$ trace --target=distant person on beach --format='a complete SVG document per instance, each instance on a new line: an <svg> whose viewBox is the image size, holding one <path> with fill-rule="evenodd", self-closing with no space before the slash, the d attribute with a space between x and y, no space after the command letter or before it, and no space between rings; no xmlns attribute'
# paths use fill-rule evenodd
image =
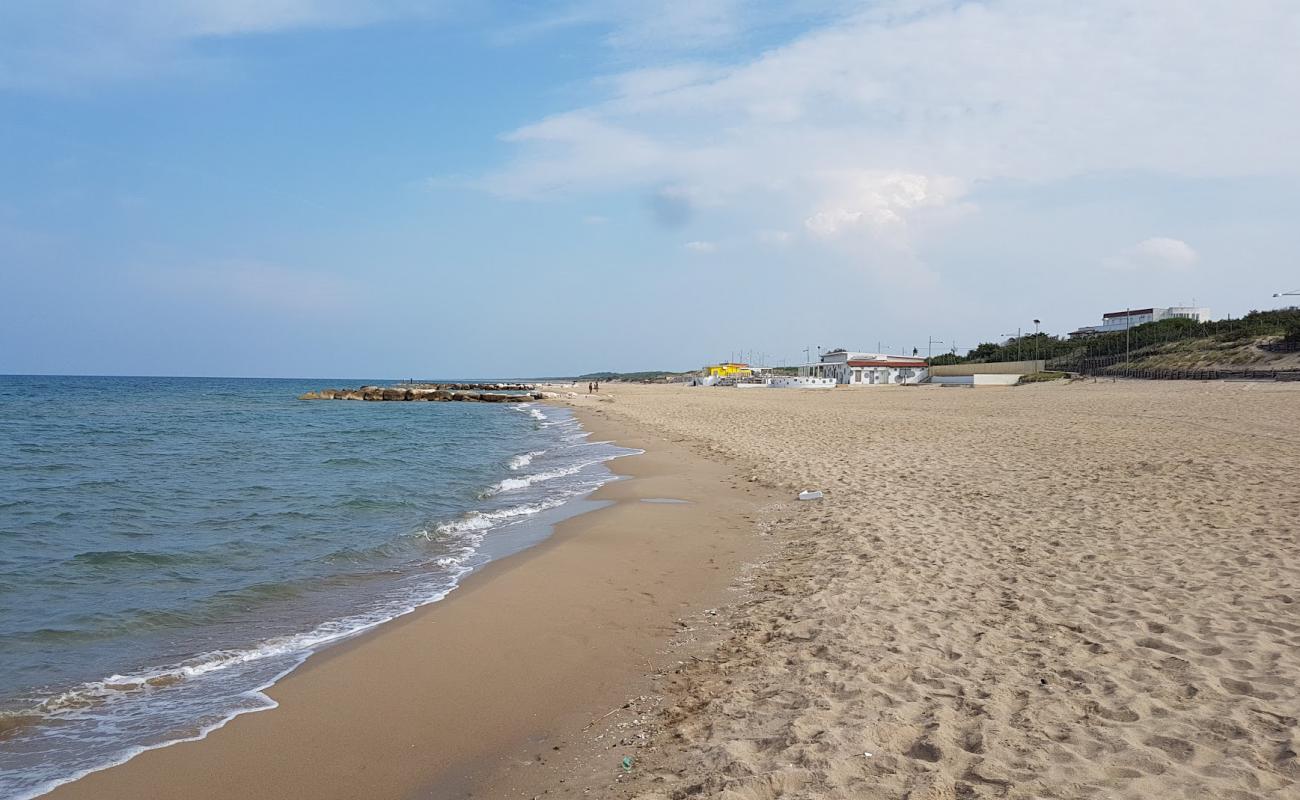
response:
<svg viewBox="0 0 1300 800"><path fill-rule="evenodd" d="M599 391L599 383L597 380L594 385L594 390L597 394Z"/></svg>
<svg viewBox="0 0 1300 800"><path fill-rule="evenodd" d="M589 394L593 393L594 389L593 388L594 384L591 382L589 382L588 387L588 392Z"/></svg>

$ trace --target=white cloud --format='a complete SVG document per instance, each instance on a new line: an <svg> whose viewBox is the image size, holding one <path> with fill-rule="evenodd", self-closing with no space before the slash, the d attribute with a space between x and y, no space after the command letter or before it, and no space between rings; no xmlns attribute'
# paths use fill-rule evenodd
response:
<svg viewBox="0 0 1300 800"><path fill-rule="evenodd" d="M623 55L632 52L669 52L724 47L734 44L750 32L796 21L821 17L854 5L853 0L804 0L796 4L777 0L659 0L653 3L642 0L572 0L559 6L536 4L544 9L538 17L514 25L497 35L501 41L509 43L564 29L591 27L601 29L605 45Z"/></svg>
<svg viewBox="0 0 1300 800"><path fill-rule="evenodd" d="M896 172L872 172L868 171L826 175L824 182L827 186L839 185L816 212L805 220L806 229L818 236L832 237L853 229L865 229L883 238L902 238L906 236L909 216L920 209L945 207L961 197L966 191L960 180L944 176L933 176Z"/></svg>
<svg viewBox="0 0 1300 800"><path fill-rule="evenodd" d="M789 231L781 230L763 230L758 232L756 237L759 243L767 245L787 245L791 243L794 237Z"/></svg>
<svg viewBox="0 0 1300 800"><path fill-rule="evenodd" d="M445 3L432 0L167 0L43 0L37 3L0 3L0 89L42 90L71 88L117 80L158 77L207 68L217 62L200 57L193 48L197 42L213 38L308 29L356 27L398 18L434 17Z"/></svg>
<svg viewBox="0 0 1300 800"><path fill-rule="evenodd" d="M713 253L718 250L718 246L715 242L705 241L689 241L683 247L692 252L704 254Z"/></svg>
<svg viewBox="0 0 1300 800"><path fill-rule="evenodd" d="M535 197L673 186L689 192L696 206L750 220L750 228L805 229L815 242L864 237L910 253L919 238L953 214L971 212L970 194L984 182L999 181L1039 184L1095 173L1136 172L1188 178L1297 175L1300 162L1300 106L1293 101L1300 74L1294 43L1300 39L1300 5L1284 0L1130 3L1125 0L991 0L981 3L886 0L751 58L733 63L662 63L600 80L609 98L523 126L507 138L518 145L512 161L484 178L484 185L502 195ZM899 269L915 268L908 257Z"/></svg>
<svg viewBox="0 0 1300 800"><path fill-rule="evenodd" d="M1157 271L1183 271L1191 268L1198 260L1199 256L1193 248L1182 240L1162 237L1153 237L1144 240L1103 262L1106 267L1113 270L1150 272Z"/></svg>

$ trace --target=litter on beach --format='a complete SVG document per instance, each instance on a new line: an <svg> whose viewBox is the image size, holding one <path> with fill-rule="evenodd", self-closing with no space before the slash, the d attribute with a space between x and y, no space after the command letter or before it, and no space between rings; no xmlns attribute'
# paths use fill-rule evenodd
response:
<svg viewBox="0 0 1300 800"><path fill-rule="evenodd" d="M823 498L823 492L816 490L804 490L799 493L798 498L800 500L818 500Z"/></svg>

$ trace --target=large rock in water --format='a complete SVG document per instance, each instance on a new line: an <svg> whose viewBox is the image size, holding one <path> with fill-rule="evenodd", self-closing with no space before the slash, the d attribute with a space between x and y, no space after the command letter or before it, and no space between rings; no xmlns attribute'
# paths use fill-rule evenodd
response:
<svg viewBox="0 0 1300 800"><path fill-rule="evenodd" d="M360 392L363 400L370 401L380 401L385 399L383 394L384 390L374 387L364 387Z"/></svg>
<svg viewBox="0 0 1300 800"><path fill-rule="evenodd" d="M309 391L299 396L298 400L313 400L322 399L322 395L320 393L313 391Z"/></svg>
<svg viewBox="0 0 1300 800"><path fill-rule="evenodd" d="M449 401L453 399L452 392L444 390L434 390L430 399L438 401Z"/></svg>
<svg viewBox="0 0 1300 800"><path fill-rule="evenodd" d="M381 390L382 400L389 401L399 401L409 399L408 394L408 390L395 388L386 388Z"/></svg>
<svg viewBox="0 0 1300 800"><path fill-rule="evenodd" d="M349 400L363 400L363 394L357 390L340 390L336 395L336 399Z"/></svg>

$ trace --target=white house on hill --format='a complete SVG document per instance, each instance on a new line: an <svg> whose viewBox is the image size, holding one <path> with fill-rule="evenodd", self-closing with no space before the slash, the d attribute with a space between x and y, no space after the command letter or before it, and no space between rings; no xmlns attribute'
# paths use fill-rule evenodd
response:
<svg viewBox="0 0 1300 800"><path fill-rule="evenodd" d="M1071 338L1126 330L1144 324L1174 318L1192 319L1197 322L1207 322L1210 317L1210 309L1202 307L1167 307L1163 308L1149 307L1103 313L1101 325L1095 326L1084 326L1070 333Z"/></svg>

